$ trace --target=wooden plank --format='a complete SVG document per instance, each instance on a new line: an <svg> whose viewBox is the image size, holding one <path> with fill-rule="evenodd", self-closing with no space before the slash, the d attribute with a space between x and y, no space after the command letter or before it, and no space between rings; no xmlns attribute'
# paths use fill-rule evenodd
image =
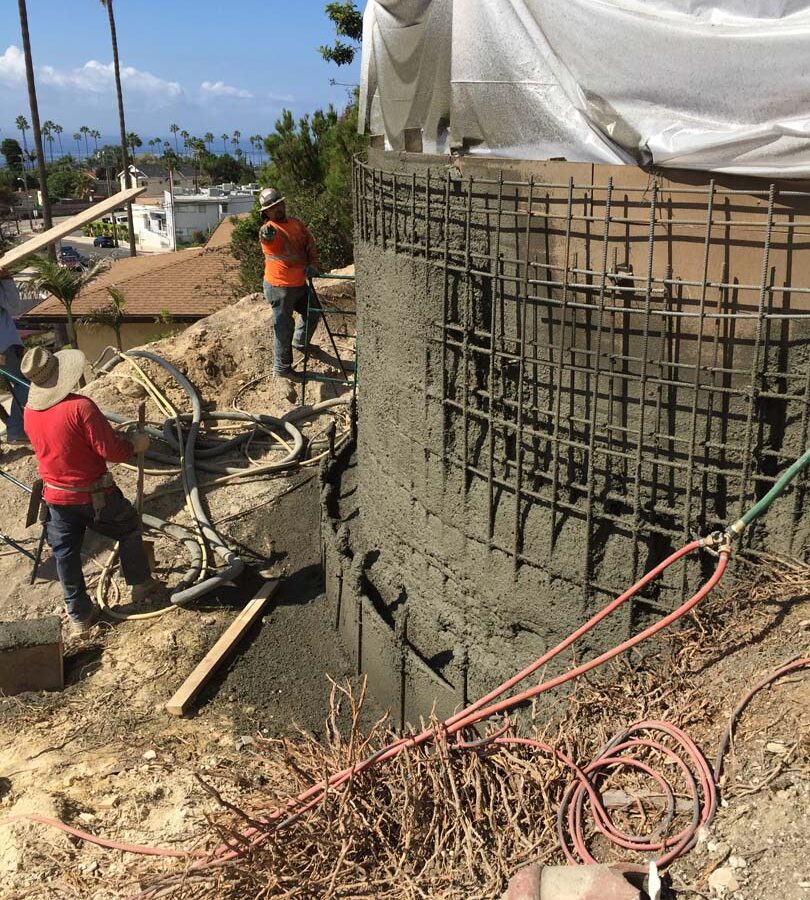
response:
<svg viewBox="0 0 810 900"><path fill-rule="evenodd" d="M193 699L219 667L233 648L241 639L260 614L279 586L279 579L271 579L265 583L237 616L211 649L195 668L183 684L166 704L167 711L176 716L182 716Z"/></svg>
<svg viewBox="0 0 810 900"><path fill-rule="evenodd" d="M131 201L146 191L146 186L126 189L94 205L46 231L34 236L22 244L13 248L0 258L0 268L4 268L18 262L63 238L79 228Z"/></svg>

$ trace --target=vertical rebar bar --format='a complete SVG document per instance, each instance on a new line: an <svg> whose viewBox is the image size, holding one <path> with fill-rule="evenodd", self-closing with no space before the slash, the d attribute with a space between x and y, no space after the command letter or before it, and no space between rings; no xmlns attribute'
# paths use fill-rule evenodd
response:
<svg viewBox="0 0 810 900"><path fill-rule="evenodd" d="M738 515L742 515L747 498L753 451L752 444L754 411L757 406L760 376L760 356L763 333L765 304L769 289L768 284L769 264L772 234L774 207L776 188L772 183L769 190L766 229L763 247L762 271L758 304L757 319L749 385L748 403L744 441L744 455L740 486L740 494L738 506Z"/></svg>
<svg viewBox="0 0 810 900"><path fill-rule="evenodd" d="M633 532L632 569L632 577L635 582L639 576L639 540L641 524L641 486L644 461L644 447L646 424L647 390L652 289L655 245L655 233L658 193L658 183L654 180L650 202L647 259L647 275L646 279L642 333L641 364L639 376L639 401L638 434L636 450L633 497L633 511L632 528Z"/></svg>
<svg viewBox="0 0 810 900"><path fill-rule="evenodd" d="M702 284L699 305L699 314L694 372L692 405L689 430L689 445L686 475L686 488L683 515L683 538L686 543L690 538L692 519L692 504L694 481L694 467L697 439L698 410L701 385L705 317L711 249L712 224L715 194L715 179L709 181L709 193L707 203L707 214L702 273ZM686 593L687 567L684 563L681 567L681 594Z"/></svg>
<svg viewBox="0 0 810 900"><path fill-rule="evenodd" d="M488 457L488 505L487 540L491 543L493 537L495 510L494 503L495 409L496 391L495 387L496 371L496 351L495 344L499 295L502 288L500 251L501 243L501 228L503 205L503 171L499 169L495 241L492 283L490 294L491 304L490 327L489 388Z"/></svg>
<svg viewBox="0 0 810 900"><path fill-rule="evenodd" d="M549 547L554 548L557 523L560 459L560 425L561 421L565 347L565 335L569 292L571 229L573 206L574 181L572 176L568 183L567 209L564 257L564 268L557 349L555 386L556 392L553 420L553 436L552 440L553 462L551 493L550 528L551 529ZM572 328L572 346L576 338ZM573 389L569 392L573 394Z"/></svg>
<svg viewBox="0 0 810 900"><path fill-rule="evenodd" d="M521 498L523 471L523 414L526 343L526 330L530 275L531 235L531 212L533 203L534 177L530 174L527 191L527 199L522 298L520 291L515 289L520 307L518 318L520 331L519 337L518 402L516 417L515 504L513 544L513 564L515 577L517 577L522 549L521 508Z"/></svg>
<svg viewBox="0 0 810 900"><path fill-rule="evenodd" d="M596 453L596 433L599 402L599 386L601 371L602 342L604 325L604 314L609 244L611 207L613 188L613 177L608 179L605 203L602 264L600 273L599 302L596 331L596 349L593 357L592 388L591 395L592 399L588 438L586 486L587 495L586 504L586 546L584 556L584 571L585 587L589 592L592 581L594 538L593 532Z"/></svg>

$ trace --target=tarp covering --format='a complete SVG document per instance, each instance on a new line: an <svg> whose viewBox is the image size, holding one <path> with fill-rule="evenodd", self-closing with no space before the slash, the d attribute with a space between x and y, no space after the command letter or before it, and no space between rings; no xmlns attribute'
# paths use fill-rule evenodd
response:
<svg viewBox="0 0 810 900"><path fill-rule="evenodd" d="M472 153L531 159L565 158L570 161L647 164L776 177L810 177L810 0L453 0L369 0L365 9L360 119L368 133L383 134L390 149L408 149L414 132L421 133L423 151L443 153L457 148Z"/></svg>

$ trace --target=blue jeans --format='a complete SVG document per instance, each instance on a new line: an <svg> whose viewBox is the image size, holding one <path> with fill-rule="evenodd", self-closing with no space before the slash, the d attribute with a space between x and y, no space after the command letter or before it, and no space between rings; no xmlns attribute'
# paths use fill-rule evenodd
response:
<svg viewBox="0 0 810 900"><path fill-rule="evenodd" d="M47 525L47 537L55 558L58 576L61 584L69 618L76 622L84 622L91 613L93 605L88 594L82 570L81 549L86 529L119 541L120 565L127 585L143 584L151 577L150 568L142 545L140 524L136 510L117 487L107 497L105 506L96 520L92 504L72 505L48 504L50 516Z"/></svg>
<svg viewBox="0 0 810 900"><path fill-rule="evenodd" d="M272 308L274 333L274 358L273 375L288 375L292 369L292 348L304 350L306 345L312 338L318 323L319 314L316 309L308 314L308 286L290 287L278 287L263 281L264 296ZM293 312L298 312L299 322L294 326Z"/></svg>
<svg viewBox="0 0 810 900"><path fill-rule="evenodd" d="M18 440L26 438L23 426L23 409L28 399L28 388L21 385L11 379L8 379L12 400L10 411L6 427L7 440ZM6 357L6 361L2 368L18 378L23 378L20 368L21 359L23 354L23 348L18 345L13 345L4 351Z"/></svg>

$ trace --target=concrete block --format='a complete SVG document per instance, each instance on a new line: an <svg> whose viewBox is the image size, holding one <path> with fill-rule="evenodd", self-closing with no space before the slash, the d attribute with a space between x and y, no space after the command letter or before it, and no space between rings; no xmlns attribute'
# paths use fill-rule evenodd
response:
<svg viewBox="0 0 810 900"><path fill-rule="evenodd" d="M46 618L13 622L0 622L0 694L9 696L29 691L62 690L64 686L63 650L60 619L54 615Z"/></svg>
<svg viewBox="0 0 810 900"><path fill-rule="evenodd" d="M543 866L535 863L521 869L510 881L507 891L500 900L640 900L642 891L628 880L626 867L620 865Z"/></svg>

